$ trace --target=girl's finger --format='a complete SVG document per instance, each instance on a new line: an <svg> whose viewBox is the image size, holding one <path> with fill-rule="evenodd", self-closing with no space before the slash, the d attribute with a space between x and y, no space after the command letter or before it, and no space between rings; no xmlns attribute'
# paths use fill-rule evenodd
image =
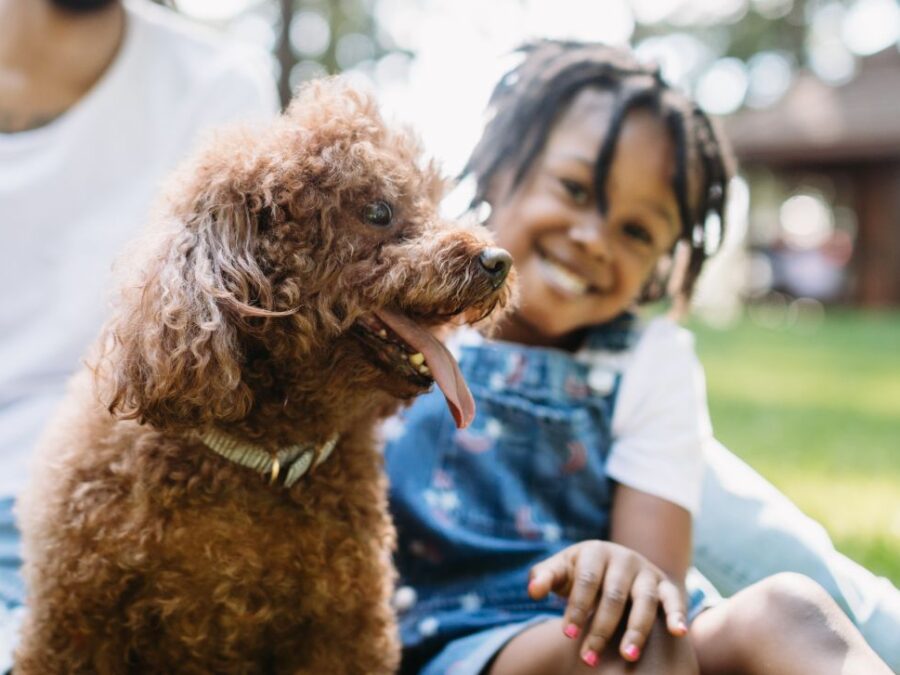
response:
<svg viewBox="0 0 900 675"><path fill-rule="evenodd" d="M625 606L630 594L632 585L637 571L631 561L619 558L610 560L603 582L599 602L588 632L582 645L581 652L582 660L591 665L595 664L599 655L613 636L622 618Z"/></svg>
<svg viewBox="0 0 900 675"><path fill-rule="evenodd" d="M604 578L607 562L606 548L599 544L595 545L589 544L581 547L577 556L571 562L568 568L570 588L568 595L568 601L563 620L564 634L573 640L581 635L591 614L596 606L598 593Z"/></svg>
<svg viewBox="0 0 900 675"><path fill-rule="evenodd" d="M683 595L678 586L669 580L664 578L659 584L658 589L659 596L666 616L666 623L668 631L673 635L678 636L683 636L687 634L688 628L686 619L687 615L687 611Z"/></svg>
<svg viewBox="0 0 900 675"><path fill-rule="evenodd" d="M654 570L644 569L637 575L631 589L631 596L632 604L629 612L626 629L620 644L620 652L624 659L632 662L637 661L656 618L659 605L658 587L659 583L659 576Z"/></svg>
<svg viewBox="0 0 900 675"><path fill-rule="evenodd" d="M529 596L533 599L537 600L544 599L552 590L564 596L568 580L569 556L565 550L532 567L528 587Z"/></svg>

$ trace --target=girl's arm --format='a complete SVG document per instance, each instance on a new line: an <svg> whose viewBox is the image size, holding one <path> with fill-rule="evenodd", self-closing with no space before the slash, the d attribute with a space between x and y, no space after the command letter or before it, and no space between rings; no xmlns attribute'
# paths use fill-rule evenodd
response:
<svg viewBox="0 0 900 675"><path fill-rule="evenodd" d="M686 631L685 576L691 563L692 539L692 516L686 509L660 498L624 485L617 485L613 504L610 540L642 555L651 563L657 566L677 589L681 600L678 609L667 611L666 623L673 635L681 635ZM641 649L657 614L657 610L652 602L645 602L643 608L636 604L634 594L645 592L635 587L632 592L632 609L628 616L626 628L622 640L622 645L632 644Z"/></svg>
<svg viewBox="0 0 900 675"><path fill-rule="evenodd" d="M692 537L692 516L687 510L666 500L620 484L616 488L613 504L610 539L641 554L661 569L678 587L683 587L686 573L691 563Z"/></svg>

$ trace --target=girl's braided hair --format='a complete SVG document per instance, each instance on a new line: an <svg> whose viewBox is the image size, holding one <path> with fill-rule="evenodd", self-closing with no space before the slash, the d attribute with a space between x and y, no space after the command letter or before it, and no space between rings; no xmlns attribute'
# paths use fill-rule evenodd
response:
<svg viewBox="0 0 900 675"><path fill-rule="evenodd" d="M653 109L667 126L675 147L675 169L672 184L682 224L679 240L685 242L689 251L676 293L679 300L688 300L705 259L711 229L718 228L719 243L724 233L724 208L731 169L730 155L712 121L692 100L671 88L663 81L657 68L642 64L628 51L603 45L565 41L541 40L520 47L525 59L502 78L492 93L488 109L494 113L461 175L473 175L477 184L472 206L487 201L495 176L507 169L512 171L511 189L518 187L542 149L557 117L580 91L586 88L608 90L616 96L606 135L595 162L594 187L600 212L605 213L607 206L605 183L621 129L628 112L640 107ZM667 289L665 279L656 278L645 291L643 301L659 299Z"/></svg>

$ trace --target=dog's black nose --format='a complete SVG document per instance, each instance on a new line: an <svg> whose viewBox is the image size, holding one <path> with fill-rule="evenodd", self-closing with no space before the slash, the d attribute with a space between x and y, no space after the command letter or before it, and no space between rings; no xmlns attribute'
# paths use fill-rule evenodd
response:
<svg viewBox="0 0 900 675"><path fill-rule="evenodd" d="M507 251L501 248L492 247L482 251L478 259L481 266L491 277L491 282L494 288L499 288L505 280L512 266L512 257Z"/></svg>

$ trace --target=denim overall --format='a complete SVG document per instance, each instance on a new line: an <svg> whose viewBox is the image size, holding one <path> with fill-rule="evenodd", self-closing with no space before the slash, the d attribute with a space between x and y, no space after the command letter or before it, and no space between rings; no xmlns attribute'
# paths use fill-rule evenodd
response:
<svg viewBox="0 0 900 675"><path fill-rule="evenodd" d="M469 429L456 430L439 390L418 398L389 437L385 455L391 484L391 506L400 537L396 557L401 585L395 597L404 645L403 673L479 673L508 640L532 623L562 614L566 603L555 596L537 603L526 594L530 566L574 543L588 539L608 539L614 483L606 474L605 465L612 444L610 424L621 378L621 369L588 365L562 351L486 341L476 346L462 346L458 361L477 404L477 417ZM590 331L584 348L592 352L624 353L636 341L632 315L627 315Z"/></svg>

